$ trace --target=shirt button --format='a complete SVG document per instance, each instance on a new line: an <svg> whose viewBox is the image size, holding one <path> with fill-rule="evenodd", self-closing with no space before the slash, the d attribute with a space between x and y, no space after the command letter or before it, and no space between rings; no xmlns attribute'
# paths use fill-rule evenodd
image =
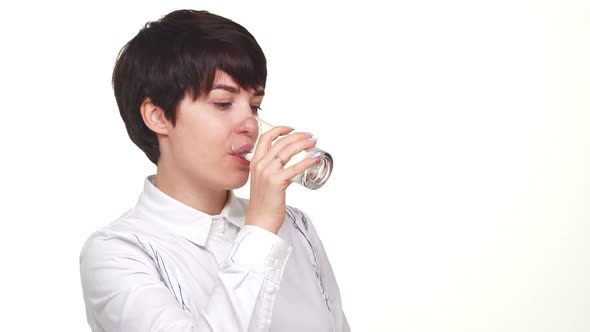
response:
<svg viewBox="0 0 590 332"><path fill-rule="evenodd" d="M213 227L215 230L220 232L223 233L224 227L223 221L221 218L215 217L213 219Z"/></svg>

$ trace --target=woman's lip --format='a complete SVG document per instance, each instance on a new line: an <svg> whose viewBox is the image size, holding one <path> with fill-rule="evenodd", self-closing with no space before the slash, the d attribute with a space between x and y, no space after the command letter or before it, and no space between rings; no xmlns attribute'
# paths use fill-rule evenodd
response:
<svg viewBox="0 0 590 332"><path fill-rule="evenodd" d="M232 156L236 161L242 165L247 166L249 166L251 162L244 158L244 156L240 154L233 154Z"/></svg>
<svg viewBox="0 0 590 332"><path fill-rule="evenodd" d="M254 146L252 145L254 144L246 144L239 147L239 148L232 152L235 154L238 155L243 155L243 154L251 152Z"/></svg>

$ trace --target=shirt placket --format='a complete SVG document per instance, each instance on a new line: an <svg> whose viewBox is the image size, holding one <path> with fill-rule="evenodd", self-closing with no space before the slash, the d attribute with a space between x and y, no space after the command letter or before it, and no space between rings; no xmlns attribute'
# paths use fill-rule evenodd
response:
<svg viewBox="0 0 590 332"><path fill-rule="evenodd" d="M212 223L211 227L207 246L212 253L216 260L219 267L225 262L227 253L230 248L232 243L227 239L226 232L227 227L226 223L222 217L217 216L212 218Z"/></svg>

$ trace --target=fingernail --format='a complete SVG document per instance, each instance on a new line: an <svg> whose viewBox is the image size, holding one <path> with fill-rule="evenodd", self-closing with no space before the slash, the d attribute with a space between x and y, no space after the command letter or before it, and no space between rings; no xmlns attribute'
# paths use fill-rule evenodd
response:
<svg viewBox="0 0 590 332"><path fill-rule="evenodd" d="M310 136L310 137L313 136L313 133L307 132L305 132L305 135Z"/></svg>
<svg viewBox="0 0 590 332"><path fill-rule="evenodd" d="M314 137L311 137L307 139L310 141L317 141L318 139Z"/></svg>
<svg viewBox="0 0 590 332"><path fill-rule="evenodd" d="M311 156L308 158L313 159L317 159L321 154L321 152L317 152L315 153Z"/></svg>

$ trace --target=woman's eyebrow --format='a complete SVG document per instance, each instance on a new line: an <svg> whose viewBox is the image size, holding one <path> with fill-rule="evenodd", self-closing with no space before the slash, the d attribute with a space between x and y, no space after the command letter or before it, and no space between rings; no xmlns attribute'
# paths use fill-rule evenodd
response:
<svg viewBox="0 0 590 332"><path fill-rule="evenodd" d="M238 93L238 89L235 87L228 85L222 84L218 84L214 86L213 87L211 90L215 90L218 89L226 91L231 93L236 94Z"/></svg>
<svg viewBox="0 0 590 332"><path fill-rule="evenodd" d="M213 86L211 90L217 90L215 89L223 90L229 92L233 94L237 94L239 91L239 89L233 86L224 84L218 84L214 86ZM255 91L254 96L263 96L265 95L265 91L262 89Z"/></svg>

